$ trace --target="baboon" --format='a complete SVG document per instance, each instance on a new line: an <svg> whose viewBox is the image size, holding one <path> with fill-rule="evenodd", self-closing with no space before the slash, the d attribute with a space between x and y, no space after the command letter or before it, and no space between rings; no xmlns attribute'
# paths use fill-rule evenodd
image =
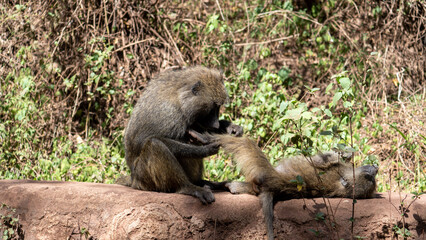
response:
<svg viewBox="0 0 426 240"><path fill-rule="evenodd" d="M375 176L378 170L375 166L367 165L355 169L355 183L353 177L353 168L349 163L345 163L339 160L339 154L334 152L328 152L316 155L312 157L298 156L291 158L281 160L276 168L273 168L269 161L254 141L247 138L240 137L238 138L227 135L213 135L212 138L224 148L225 152L234 154L234 158L242 173L246 177L246 182L231 182L226 184L230 191L235 194L244 193L259 195L266 224L268 239L274 239L273 224L273 208L276 201L293 198L308 197L341 197L352 198L354 184L355 198L372 198L376 188ZM296 179L301 177L304 180L297 182ZM298 188L297 184L302 185L302 189Z"/></svg>
<svg viewBox="0 0 426 240"><path fill-rule="evenodd" d="M232 134L238 136L242 136L243 128L225 120L218 121L220 106L224 104L228 97L223 81L222 75L219 71L200 66L195 66L187 69L166 71L150 81L134 108L127 126L124 137L125 151L125 157L132 176L118 182L142 190L165 192L175 192L196 197L204 204L216 201L210 189L225 189L225 183L218 183L202 180L203 166L203 158L217 153L219 147L218 143L207 143L203 144L198 141L194 141L190 134L209 133Z"/></svg>

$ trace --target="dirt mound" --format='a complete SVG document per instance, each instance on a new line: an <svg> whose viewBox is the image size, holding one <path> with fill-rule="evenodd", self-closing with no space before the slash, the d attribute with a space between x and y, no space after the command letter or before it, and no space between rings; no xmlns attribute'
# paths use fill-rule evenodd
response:
<svg viewBox="0 0 426 240"><path fill-rule="evenodd" d="M266 234L262 215L257 197L248 195L234 195L224 192L216 193L216 202L210 205L203 205L195 198L178 194L170 194L140 191L117 185L113 185L73 182L47 182L8 180L1 180L0 185L0 203L6 204L8 208L19 221L18 227L25 239L200 239L264 239ZM295 199L277 203L275 210L275 233L279 239L306 239L314 237L339 238L350 239L350 221L352 204L350 199L326 199L328 210L322 199ZM398 194L379 194L376 199L358 200L355 209L355 235L372 239L391 238L394 234L395 225L402 229L402 220L399 207L401 202ZM412 236L420 238L426 236L426 198L420 198L413 202L410 197L404 195L406 211L404 221ZM330 228L329 219L334 219L335 227ZM0 214L5 217L7 208L2 208Z"/></svg>

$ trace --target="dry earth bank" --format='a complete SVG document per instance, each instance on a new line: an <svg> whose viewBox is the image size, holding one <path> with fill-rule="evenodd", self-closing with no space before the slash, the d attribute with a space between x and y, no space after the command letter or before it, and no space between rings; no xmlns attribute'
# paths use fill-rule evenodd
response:
<svg viewBox="0 0 426 240"><path fill-rule="evenodd" d="M208 206L203 205L195 198L182 195L140 191L118 185L114 185L74 182L58 182L19 180L1 180L0 185L0 202L16 209L15 217L19 217L20 226L26 239L196 239L265 239L265 232L261 211L257 197L248 195L234 195L224 192L216 192L216 202ZM338 230L330 230L323 220L314 220L317 212L327 213L323 199L316 199L297 199L280 202L275 207L275 229L278 239L341 238L350 239L350 221L352 204L350 199L327 199L331 204ZM355 210L355 235L370 239L393 238L393 225L402 223L401 215L398 211L400 204L399 193L381 193L375 199L358 200ZM409 206L412 200L410 195L402 194L405 204L409 209L405 217L405 222L414 238L421 239L426 238L426 197L419 198ZM1 214L6 214L3 207ZM315 235L315 231L319 231L319 235Z"/></svg>

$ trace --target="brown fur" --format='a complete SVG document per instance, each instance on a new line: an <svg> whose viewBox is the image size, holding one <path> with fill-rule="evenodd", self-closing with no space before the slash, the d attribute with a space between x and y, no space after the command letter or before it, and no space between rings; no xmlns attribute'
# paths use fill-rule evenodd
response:
<svg viewBox="0 0 426 240"><path fill-rule="evenodd" d="M376 167L368 165L360 167L355 169L355 183L353 177L353 171L352 166L339 160L339 155L334 152L329 152L309 157L299 156L281 160L277 167L273 168L269 161L255 142L247 138L239 138L231 136L221 135L214 135L213 138L224 148L226 152L234 154L234 158L242 173L246 177L246 182L231 182L226 185L232 193L242 193L259 194L267 228L268 239L273 239L273 206L275 201L279 199L284 199L304 197L343 197L352 198L352 184L355 188L355 198L371 198L375 191L376 186L375 177L377 171ZM296 183L292 182L300 175L303 179L303 186L300 192Z"/></svg>
<svg viewBox="0 0 426 240"><path fill-rule="evenodd" d="M191 141L191 134L199 134L204 132L221 133L242 134L242 128L227 121L218 121L219 107L224 104L227 99L227 93L225 89L221 73L217 70L209 69L205 67L198 66L182 70L168 71L161 74L156 78L150 81L136 105L127 126L124 137L126 160L131 172L131 178L120 178L119 182L137 189L152 191L169 192L176 192L191 195L200 199L203 204L214 202L214 196L209 188L224 188L224 183L215 183L202 180L203 168L203 158L217 153L219 147L217 143Z"/></svg>

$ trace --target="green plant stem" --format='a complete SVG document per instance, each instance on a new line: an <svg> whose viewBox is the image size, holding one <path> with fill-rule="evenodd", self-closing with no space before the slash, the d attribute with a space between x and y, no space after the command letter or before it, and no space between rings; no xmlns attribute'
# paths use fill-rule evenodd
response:
<svg viewBox="0 0 426 240"><path fill-rule="evenodd" d="M352 195L352 213L351 230L351 234L352 240L354 237L354 224L355 220L354 216L355 210L355 202L356 204L355 197L355 175L355 167L354 156L354 152L352 152L352 159L351 157L352 164L353 176ZM353 149L353 141L352 122L352 116L349 116L349 124L351 140L351 146Z"/></svg>

